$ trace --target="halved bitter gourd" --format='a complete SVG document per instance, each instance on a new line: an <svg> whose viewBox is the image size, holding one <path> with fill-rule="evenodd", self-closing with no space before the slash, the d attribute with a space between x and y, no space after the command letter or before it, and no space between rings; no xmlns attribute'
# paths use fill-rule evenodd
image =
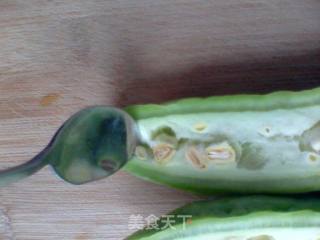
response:
<svg viewBox="0 0 320 240"><path fill-rule="evenodd" d="M266 95L246 95L187 99L160 105L144 105L127 107L126 111L135 119L140 137L140 143L137 147L133 159L125 165L125 170L145 179L198 193L209 194L217 192L239 192L246 193L250 192L281 193L294 193L320 190L320 88L312 90L297 92L278 92Z"/></svg>
<svg viewBox="0 0 320 240"><path fill-rule="evenodd" d="M145 229L138 232L127 238L127 240L320 240L320 200L314 197L296 198L281 198L265 196L250 196L248 197L224 198L216 200L204 201L195 202L174 211L163 217ZM167 223L170 218L170 224Z"/></svg>

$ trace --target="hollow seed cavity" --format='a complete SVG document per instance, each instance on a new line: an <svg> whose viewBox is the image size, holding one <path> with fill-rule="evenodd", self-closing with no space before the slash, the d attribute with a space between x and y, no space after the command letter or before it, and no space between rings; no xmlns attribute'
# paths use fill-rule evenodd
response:
<svg viewBox="0 0 320 240"><path fill-rule="evenodd" d="M153 151L154 157L156 161L157 162L161 164L165 164L169 162L175 154L176 151L175 150L173 146L169 144L165 143L159 143L161 144L157 144L154 148L153 146Z"/></svg>
<svg viewBox="0 0 320 240"><path fill-rule="evenodd" d="M188 148L186 152L186 157L193 165L199 169L205 169L207 167L206 165L204 156L197 150L195 146L192 146Z"/></svg>
<svg viewBox="0 0 320 240"><path fill-rule="evenodd" d="M194 123L193 129L195 132L202 133L207 129L207 124L200 122L195 124Z"/></svg>
<svg viewBox="0 0 320 240"><path fill-rule="evenodd" d="M264 126L263 128L259 130L259 134L260 134L265 137L271 137L272 135L272 128L269 126Z"/></svg>
<svg viewBox="0 0 320 240"><path fill-rule="evenodd" d="M148 154L146 148L142 146L137 146L135 150L135 153L136 157L140 159L141 160L147 160Z"/></svg>
<svg viewBox="0 0 320 240"><path fill-rule="evenodd" d="M320 157L320 155L314 153L310 153L309 155L308 153L308 161L313 164L317 163L319 161Z"/></svg>
<svg viewBox="0 0 320 240"><path fill-rule="evenodd" d="M214 163L223 164L231 163L236 161L236 154L235 150L231 147L229 143L225 142L222 143L214 145L212 145L206 148L207 159L211 161L214 161Z"/></svg>

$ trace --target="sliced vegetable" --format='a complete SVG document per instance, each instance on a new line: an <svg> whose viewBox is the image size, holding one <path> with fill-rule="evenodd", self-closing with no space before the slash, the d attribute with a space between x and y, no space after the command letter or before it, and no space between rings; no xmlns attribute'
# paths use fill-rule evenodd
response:
<svg viewBox="0 0 320 240"><path fill-rule="evenodd" d="M195 202L174 211L162 217L157 221L149 225L143 230L138 232L127 238L127 240L232 240L318 240L320 237L320 200L314 197L296 198L280 198L264 196L248 196L250 197L225 198L216 200Z"/></svg>
<svg viewBox="0 0 320 240"><path fill-rule="evenodd" d="M144 157L137 155L125 166L125 170L145 179L198 193L209 194L217 192L266 193L296 193L320 190L320 88L301 92L279 92L266 95L249 95L186 99L162 105L144 105L127 107L126 111L135 119L140 133L140 143L136 148L144 148Z"/></svg>

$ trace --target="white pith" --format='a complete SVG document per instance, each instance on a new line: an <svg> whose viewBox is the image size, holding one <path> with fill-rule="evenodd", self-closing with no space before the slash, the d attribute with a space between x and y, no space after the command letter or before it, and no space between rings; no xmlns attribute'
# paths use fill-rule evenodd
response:
<svg viewBox="0 0 320 240"><path fill-rule="evenodd" d="M171 160L165 165L158 166L155 160L150 156L150 160L143 163L152 166L156 166L164 169L168 172L173 174L191 177L193 176L197 177L201 171L201 178L212 178L212 176L223 179L232 176L232 180L259 180L270 179L274 180L307 175L320 176L320 157L318 151L302 150L300 145L303 133L311 129L320 121L320 114L319 107L308 107L288 110L278 110L263 112L234 112L204 113L176 115L139 120L138 125L143 143L152 147L156 142L152 139L152 134L158 129L164 127L168 127L174 130L177 139L186 139L199 142L208 142L212 141L215 145L220 143L214 138L224 136L228 139L230 144L236 144L240 149L237 153L239 158L241 158L241 146L246 143L252 144L259 149L259 156L252 156L252 161L260 161L261 154L264 160L264 166L254 171L251 169L241 168L231 161L226 164L217 164L213 161L208 163L207 167L203 170L199 170L187 161L185 155L187 149L187 145L183 145L176 149L175 153ZM205 131L197 132L193 129L196 124L206 124Z"/></svg>

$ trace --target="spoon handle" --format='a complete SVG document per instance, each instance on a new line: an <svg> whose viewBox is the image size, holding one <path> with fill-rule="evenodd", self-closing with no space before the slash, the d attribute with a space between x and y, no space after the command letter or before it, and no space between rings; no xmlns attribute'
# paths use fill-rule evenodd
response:
<svg viewBox="0 0 320 240"><path fill-rule="evenodd" d="M65 125L63 124L58 130L53 137L47 146L39 153L30 160L20 165L9 168L8 169L0 170L0 187L3 187L32 175L41 169L45 166L49 164L49 160L48 153L56 138L59 132L62 128Z"/></svg>
<svg viewBox="0 0 320 240"><path fill-rule="evenodd" d="M33 174L48 164L47 157L46 159L47 153L47 149L44 149L43 151L38 154L30 160L29 161L17 166L7 169L0 171L0 187L5 186L12 183L20 180L29 176Z"/></svg>

